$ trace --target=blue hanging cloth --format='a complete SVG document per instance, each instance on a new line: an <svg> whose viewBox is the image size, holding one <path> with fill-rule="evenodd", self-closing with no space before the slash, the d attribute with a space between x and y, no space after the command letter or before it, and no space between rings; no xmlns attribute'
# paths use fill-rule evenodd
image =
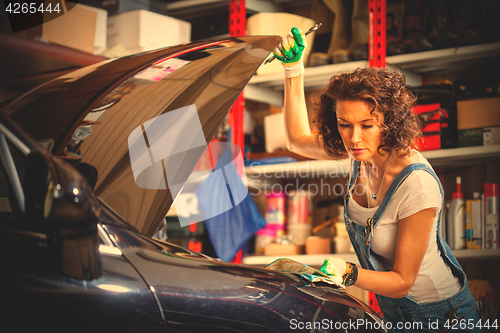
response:
<svg viewBox="0 0 500 333"><path fill-rule="evenodd" d="M226 149L224 153L219 159L212 173L200 184L195 192L198 199L198 207L204 218L205 225L217 257L223 261L230 262L236 254L255 233L266 225L266 221L258 209L252 197L248 193L248 188L243 184L234 164L231 149ZM241 158L240 154L237 158Z"/></svg>

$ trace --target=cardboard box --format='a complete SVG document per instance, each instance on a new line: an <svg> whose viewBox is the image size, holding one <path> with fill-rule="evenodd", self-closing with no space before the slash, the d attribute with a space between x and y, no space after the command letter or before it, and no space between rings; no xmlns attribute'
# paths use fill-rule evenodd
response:
<svg viewBox="0 0 500 333"><path fill-rule="evenodd" d="M113 15L126 12L138 10L150 10L150 1L146 0L135 1L133 0L80 0L80 3L88 5L93 7L100 8L107 11L108 15Z"/></svg>
<svg viewBox="0 0 500 333"><path fill-rule="evenodd" d="M485 127L487 128L483 128L483 145L486 146L496 145L500 145L500 127Z"/></svg>
<svg viewBox="0 0 500 333"><path fill-rule="evenodd" d="M331 253L331 246L332 240L329 238L324 238L316 236L309 236L306 241L305 247L306 253L307 254L327 254Z"/></svg>
<svg viewBox="0 0 500 333"><path fill-rule="evenodd" d="M191 38L191 23L174 18L144 10L137 10L108 17L107 36L107 46L110 48L121 44L132 54L148 51L164 47L190 42Z"/></svg>
<svg viewBox="0 0 500 333"><path fill-rule="evenodd" d="M303 251L304 247L302 246L291 244L284 244L270 243L265 246L264 254L267 255L294 255L303 254L304 250Z"/></svg>
<svg viewBox="0 0 500 333"><path fill-rule="evenodd" d="M495 97L493 98L489 98L466 100L457 102L457 109L458 117L457 126L458 130L471 129L500 126L500 97Z"/></svg>
<svg viewBox="0 0 500 333"><path fill-rule="evenodd" d="M486 98L461 101L457 102L458 147L482 146L495 145L500 144L500 97Z"/></svg>
<svg viewBox="0 0 500 333"><path fill-rule="evenodd" d="M96 23L95 28L94 43L93 54L99 55L106 51L107 47L107 27L108 13L106 10L89 6L78 4L77 6L82 8L88 10L92 11L96 13Z"/></svg>
<svg viewBox="0 0 500 333"><path fill-rule="evenodd" d="M247 23L247 35L275 35L284 36L290 33L291 27L297 27L305 32L316 24L314 20L297 15L286 13L257 13L248 18ZM262 74L281 73L284 71L279 61L274 61L268 64L263 65L257 70L257 74L262 75ZM306 38L307 44L304 55L305 64L306 63L312 48L314 39L314 33L310 33Z"/></svg>
<svg viewBox="0 0 500 333"><path fill-rule="evenodd" d="M265 116L264 120L265 142L266 152L271 153L277 150L286 149L286 144L284 128L283 112Z"/></svg>
<svg viewBox="0 0 500 333"><path fill-rule="evenodd" d="M94 48L97 19L97 12L86 8L86 6L77 5L65 14L48 21L42 25L20 32L18 35L29 38L41 38L50 42L89 53L94 53ZM44 14L44 18L46 21L45 15L51 15L50 13Z"/></svg>
<svg viewBox="0 0 500 333"><path fill-rule="evenodd" d="M463 129L458 131L458 147L484 146L500 145L500 126L498 127L490 127L467 129Z"/></svg>

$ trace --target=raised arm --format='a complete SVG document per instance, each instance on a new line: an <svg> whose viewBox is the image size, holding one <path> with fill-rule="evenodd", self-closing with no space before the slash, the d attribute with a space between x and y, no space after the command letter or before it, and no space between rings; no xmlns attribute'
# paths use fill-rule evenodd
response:
<svg viewBox="0 0 500 333"><path fill-rule="evenodd" d="M315 137L310 130L307 112L304 89L304 78L303 51L306 46L306 42L304 34L297 28L293 28L291 33L283 38L283 42L274 52L276 58L280 60L284 68L285 73L284 98L284 122L286 143L289 150L301 155L311 158L318 159L337 159L346 158L346 156L340 156L335 158L327 154L321 145L317 143Z"/></svg>
<svg viewBox="0 0 500 333"><path fill-rule="evenodd" d="M298 76L289 78L285 78L284 99L284 124L286 143L289 150L306 157L317 159L334 159L332 156L328 155L322 147L316 141L315 137L311 132L308 119L305 99L303 73Z"/></svg>

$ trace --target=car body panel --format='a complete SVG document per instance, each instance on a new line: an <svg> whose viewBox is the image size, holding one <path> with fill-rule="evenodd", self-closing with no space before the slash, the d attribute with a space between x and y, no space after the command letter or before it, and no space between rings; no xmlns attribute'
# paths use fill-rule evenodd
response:
<svg viewBox="0 0 500 333"><path fill-rule="evenodd" d="M169 243L149 239L129 229L123 229L117 224L105 225L106 231L115 242L124 255L141 274L154 291L164 313L166 328L179 330L179 332L277 332L294 331L292 322L311 323L316 322L323 323L324 332L335 332L334 323L365 321L372 323L380 323L380 317L368 306L340 289L334 288L325 284L315 284L268 269L222 262L198 254ZM358 331L363 332L361 325Z"/></svg>
<svg viewBox="0 0 500 333"><path fill-rule="evenodd" d="M103 276L90 281L79 280L57 274L34 272L27 272L20 274L2 274L0 286L0 294L4 303L9 305L2 310L2 326L7 327L15 327L16 331L21 332L44 327L54 332L64 331L73 332L110 332L114 331L129 332L164 332L164 327L161 312L151 290L138 273L123 256L102 254L102 262L104 269Z"/></svg>
<svg viewBox="0 0 500 333"><path fill-rule="evenodd" d="M164 158L165 170L175 170L164 189L142 188L136 184L129 154L129 137L133 131L155 118L191 105L195 106L202 129L202 135L206 143L210 141L232 105L256 70L281 39L275 36L234 38L218 41L193 43L152 51L89 66L51 81L6 106L4 112L16 121L37 140L50 140L53 144L52 152L56 155L78 160L96 168L98 177L95 186L95 192L119 214L143 233L151 236L156 231L182 186L169 188L171 183L182 184L188 179L204 149L186 141L185 135L169 143L171 147L184 145L192 150L184 155L178 153L172 158ZM79 136L74 131L84 128L92 132L77 143ZM193 132L191 124L187 124L179 133ZM76 153L67 150L71 145L79 147Z"/></svg>

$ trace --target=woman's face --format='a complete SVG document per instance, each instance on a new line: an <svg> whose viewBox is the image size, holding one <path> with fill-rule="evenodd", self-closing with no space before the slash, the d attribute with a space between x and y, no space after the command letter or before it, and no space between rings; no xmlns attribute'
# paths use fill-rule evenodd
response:
<svg viewBox="0 0 500 333"><path fill-rule="evenodd" d="M381 156L378 152L378 148L383 142L381 129L383 121L383 115L378 111L370 112L373 106L363 101L337 101L336 110L338 129L343 141L346 150L355 160L362 161L367 160L372 163Z"/></svg>

